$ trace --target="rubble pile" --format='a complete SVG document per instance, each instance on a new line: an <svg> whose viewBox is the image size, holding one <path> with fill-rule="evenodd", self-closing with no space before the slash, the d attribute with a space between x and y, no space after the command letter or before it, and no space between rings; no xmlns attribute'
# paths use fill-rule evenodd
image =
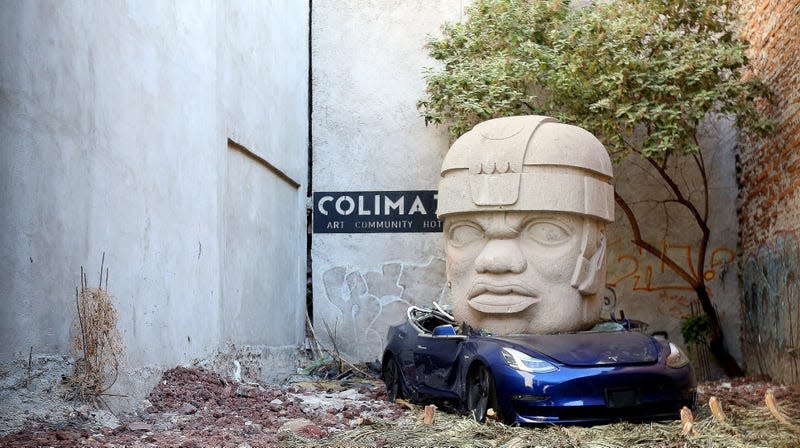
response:
<svg viewBox="0 0 800 448"><path fill-rule="evenodd" d="M79 420L55 427L40 425L0 438L0 447L30 446L147 447L151 446L204 447L209 446L240 447L280 446L292 434L307 438L318 439L380 419L394 420L408 411L385 400L383 383L365 379L335 382L312 381L283 385L266 385L249 382L238 382L203 369L178 367L164 373L162 379L145 402L144 411L122 418L119 427L97 429L85 427Z"/></svg>

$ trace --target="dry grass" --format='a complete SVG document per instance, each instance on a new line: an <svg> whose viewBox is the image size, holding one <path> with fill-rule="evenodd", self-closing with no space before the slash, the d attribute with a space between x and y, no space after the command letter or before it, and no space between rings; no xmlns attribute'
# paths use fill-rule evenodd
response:
<svg viewBox="0 0 800 448"><path fill-rule="evenodd" d="M647 447L731 447L753 447L786 448L800 446L800 403L793 401L780 403L780 411L789 424L776 418L763 399L760 405L726 406L724 399L716 401L725 411L725 421L720 421L714 417L708 403L708 398L704 398L704 403L699 403L691 433L682 436L683 424L679 421L644 423L619 423L589 427L555 427L531 428L513 427L493 422L478 424L468 417L437 411L434 422L429 425L423 424L423 406L417 406L408 417L395 421L367 421L353 430L338 433L321 441L293 435L289 445L309 447L327 446L342 447L364 446L449 447L589 447L604 448Z"/></svg>
<svg viewBox="0 0 800 448"><path fill-rule="evenodd" d="M101 396L111 388L117 379L123 352L122 340L117 327L118 319L112 296L107 292L108 270L105 277L106 289L103 289L103 263L101 262L101 279L97 288L88 287L86 275L81 266L81 288L76 290L76 317L72 334L72 346L76 353L72 376L64 380L68 391L66 398L97 404L102 402Z"/></svg>

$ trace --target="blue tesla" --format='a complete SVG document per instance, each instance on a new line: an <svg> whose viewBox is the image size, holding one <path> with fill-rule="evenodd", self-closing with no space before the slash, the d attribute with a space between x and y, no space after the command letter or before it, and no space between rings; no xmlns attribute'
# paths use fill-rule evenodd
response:
<svg viewBox="0 0 800 448"><path fill-rule="evenodd" d="M678 418L681 407L694 407L696 381L687 357L679 348L665 339L630 330L618 322L606 322L589 331L570 333L539 335L528 334L496 336L473 330L465 324L458 325L449 313L434 303L434 309L409 308L405 322L390 328L382 361L382 374L390 401L402 396L416 402L435 401L448 402L482 422L491 409L503 423L525 425L548 424L590 424L624 420L657 420Z"/></svg>

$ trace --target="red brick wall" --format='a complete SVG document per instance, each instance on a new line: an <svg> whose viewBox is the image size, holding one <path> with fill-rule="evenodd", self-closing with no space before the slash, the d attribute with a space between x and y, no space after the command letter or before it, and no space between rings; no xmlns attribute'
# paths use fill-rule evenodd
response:
<svg viewBox="0 0 800 448"><path fill-rule="evenodd" d="M755 143L743 137L739 148L740 168L739 177L740 189L738 209L742 271L744 352L748 373L768 375L787 382L800 382L800 363L789 349L800 346L800 297L798 283L800 272L798 241L800 234L800 0L746 0L741 2L741 12L745 21L743 33L751 43L749 55L757 73L775 93L772 104L765 111L776 119L775 132L767 138Z"/></svg>
<svg viewBox="0 0 800 448"><path fill-rule="evenodd" d="M755 252L761 244L772 239L776 232L797 229L800 224L800 0L747 0L742 2L742 12L745 20L744 35L752 42L749 55L757 73L769 84L775 94L772 111L777 120L775 133L758 144L743 142L740 148L741 172L740 176L741 190L740 196L741 248L745 255Z"/></svg>

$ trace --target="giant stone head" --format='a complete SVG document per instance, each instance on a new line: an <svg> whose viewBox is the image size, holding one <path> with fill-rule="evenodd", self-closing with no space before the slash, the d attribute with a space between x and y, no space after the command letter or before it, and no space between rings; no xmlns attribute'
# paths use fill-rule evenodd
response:
<svg viewBox="0 0 800 448"><path fill-rule="evenodd" d="M611 161L602 144L589 131L542 116L518 116L494 119L478 124L452 145L442 165L437 214L444 222L447 276L454 316L476 328L481 328L496 334L525 333L549 333L586 329L599 320L605 280L605 224L613 221L614 206Z"/></svg>

